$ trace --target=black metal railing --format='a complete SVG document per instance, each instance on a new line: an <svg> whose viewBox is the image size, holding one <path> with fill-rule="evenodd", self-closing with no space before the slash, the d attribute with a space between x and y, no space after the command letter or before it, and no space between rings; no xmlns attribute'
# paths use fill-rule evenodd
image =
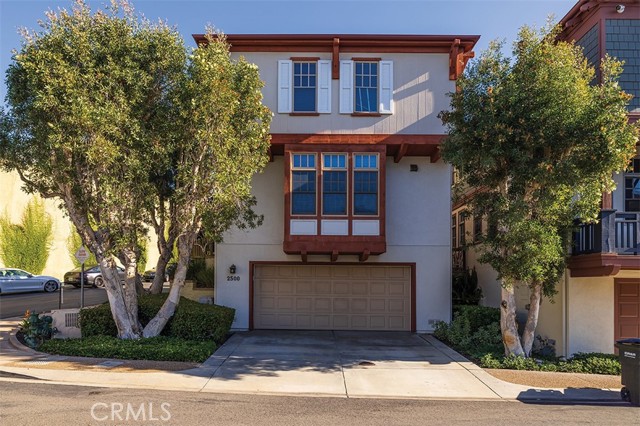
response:
<svg viewBox="0 0 640 426"><path fill-rule="evenodd" d="M614 210L602 210L600 214L600 219L598 223L583 224L579 224L577 229L573 235L573 255L596 253L615 253L629 255L636 255L640 254L640 213L617 212Z"/></svg>

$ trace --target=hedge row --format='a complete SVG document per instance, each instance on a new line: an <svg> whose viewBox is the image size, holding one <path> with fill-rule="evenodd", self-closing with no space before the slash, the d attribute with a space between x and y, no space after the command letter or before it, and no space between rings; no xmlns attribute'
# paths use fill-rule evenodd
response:
<svg viewBox="0 0 640 426"><path fill-rule="evenodd" d="M217 346L214 341L192 341L163 336L136 340L125 340L110 336L92 336L80 339L53 339L47 341L38 349L51 354L88 357L140 360L195 362L204 362L215 350Z"/></svg>
<svg viewBox="0 0 640 426"><path fill-rule="evenodd" d="M223 343L228 334L235 315L235 310L227 307L203 304L182 297L174 314L160 334L164 336L196 341L213 341L218 344ZM86 308L81 310L79 319L81 331L83 338L95 336L117 336L117 329L111 313L109 302L96 307ZM158 295L142 295L138 298L139 304L139 311L138 316L143 327L157 314L168 295L163 293Z"/></svg>

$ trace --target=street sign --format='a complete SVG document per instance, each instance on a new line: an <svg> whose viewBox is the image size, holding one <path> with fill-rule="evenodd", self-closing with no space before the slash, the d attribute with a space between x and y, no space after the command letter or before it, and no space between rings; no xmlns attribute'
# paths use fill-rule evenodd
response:
<svg viewBox="0 0 640 426"><path fill-rule="evenodd" d="M90 258L90 254L88 250L83 246L82 246L76 251L75 255L76 259L82 264L83 264Z"/></svg>

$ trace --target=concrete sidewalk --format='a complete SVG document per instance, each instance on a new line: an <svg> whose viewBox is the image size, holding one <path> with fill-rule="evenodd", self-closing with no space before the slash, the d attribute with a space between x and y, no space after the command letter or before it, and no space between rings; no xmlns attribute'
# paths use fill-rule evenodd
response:
<svg viewBox="0 0 640 426"><path fill-rule="evenodd" d="M50 383L123 388L147 388L199 392L276 394L368 398L414 398L437 399L548 401L560 403L622 403L618 389L569 388L565 389L542 389L508 383L495 378L431 336L402 333L252 331L235 334L204 363L190 370L149 372L117 372L106 369L78 370L47 369L45 365L65 358L38 353L22 346L10 335L16 330L19 320L0 320L0 373L0 380L44 380ZM40 363L39 368L33 368L34 363Z"/></svg>

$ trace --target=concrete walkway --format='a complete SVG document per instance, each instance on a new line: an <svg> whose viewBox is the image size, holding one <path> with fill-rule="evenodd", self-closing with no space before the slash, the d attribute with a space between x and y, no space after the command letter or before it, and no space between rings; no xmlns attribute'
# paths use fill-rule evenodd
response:
<svg viewBox="0 0 640 426"><path fill-rule="evenodd" d="M45 363L61 359L26 350L9 335L17 326L18 321L1 320L0 328L0 380L45 380L51 383L128 388L147 388L201 392L286 394L343 397L362 397L491 400L553 401L558 402L621 403L619 389L541 389L507 383L495 378L431 336L406 333L321 331L317 332L285 331L257 331L236 333L205 362L196 368L175 372L127 372L84 370L61 370L29 367L29 362Z"/></svg>

